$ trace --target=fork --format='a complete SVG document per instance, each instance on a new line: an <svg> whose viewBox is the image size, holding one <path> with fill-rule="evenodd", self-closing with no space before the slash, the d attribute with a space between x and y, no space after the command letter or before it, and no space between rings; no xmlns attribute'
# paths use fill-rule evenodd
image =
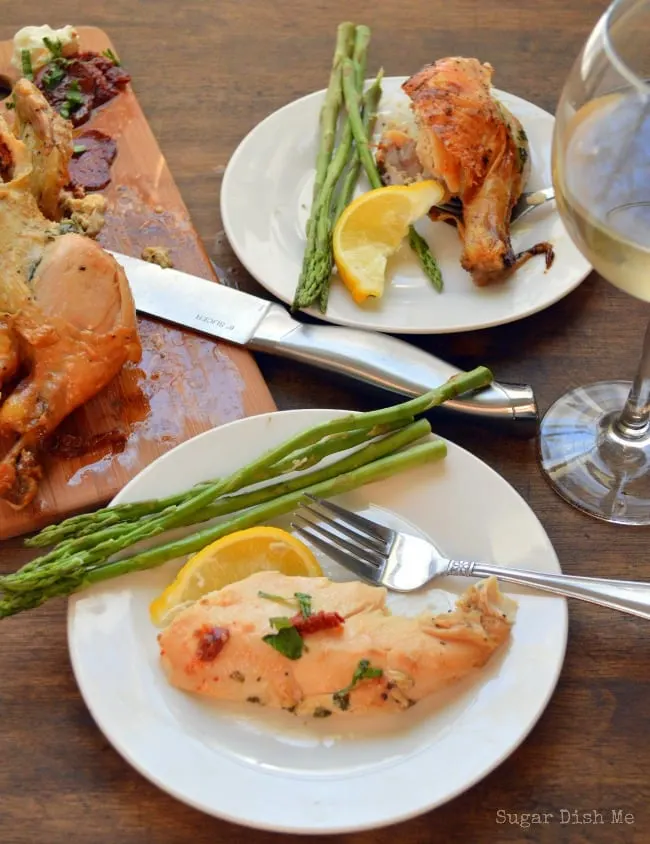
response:
<svg viewBox="0 0 650 844"><path fill-rule="evenodd" d="M291 527L303 538L361 579L397 592L409 592L419 589L435 579L444 576L482 577L494 576L502 580L593 603L650 620L650 583L635 581L555 574L499 567L487 563L445 559L430 541L418 536L386 527L328 501L306 494L311 504L302 504L302 512L295 512Z"/></svg>
<svg viewBox="0 0 650 844"><path fill-rule="evenodd" d="M510 225L519 220L535 208L555 198L555 192L553 187L523 193L513 208L510 219ZM457 217L462 215L462 203L460 199L453 197L446 203L442 203L435 206L438 209Z"/></svg>

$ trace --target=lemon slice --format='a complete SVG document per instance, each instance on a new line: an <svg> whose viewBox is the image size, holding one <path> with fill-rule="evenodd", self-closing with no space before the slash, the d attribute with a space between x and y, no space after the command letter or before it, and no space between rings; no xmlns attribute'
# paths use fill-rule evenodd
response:
<svg viewBox="0 0 650 844"><path fill-rule="evenodd" d="M227 535L208 545L189 559L179 572L174 580L150 605L151 620L157 626L163 626L171 620L176 610L208 593L263 570L275 570L290 576L322 576L322 571L315 557L309 548L292 534L278 528L267 526L258 526Z"/></svg>
<svg viewBox="0 0 650 844"><path fill-rule="evenodd" d="M370 297L379 297L383 294L387 260L399 247L408 232L409 226L426 214L432 206L440 202L445 195L445 190L439 182L427 179L407 186L390 186L376 189L361 195L344 210L335 226L333 234L333 254L339 275L357 303L362 303Z"/></svg>

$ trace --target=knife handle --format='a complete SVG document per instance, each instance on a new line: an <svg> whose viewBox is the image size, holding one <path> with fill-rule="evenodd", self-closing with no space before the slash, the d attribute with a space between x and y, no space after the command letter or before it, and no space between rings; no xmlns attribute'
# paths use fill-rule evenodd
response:
<svg viewBox="0 0 650 844"><path fill-rule="evenodd" d="M358 329L301 323L292 318L283 308L275 305L267 313L249 345L254 349L294 359L327 370L335 371L369 384L404 396L413 397L436 387L461 370L416 347L392 336ZM536 436L538 424L538 411L531 386L493 382L490 386L444 403L443 409L484 420L515 423L511 429L523 437Z"/></svg>

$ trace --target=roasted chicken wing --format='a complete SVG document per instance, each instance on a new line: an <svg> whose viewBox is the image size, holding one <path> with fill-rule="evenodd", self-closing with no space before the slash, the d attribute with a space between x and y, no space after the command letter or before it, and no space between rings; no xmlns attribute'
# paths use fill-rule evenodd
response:
<svg viewBox="0 0 650 844"><path fill-rule="evenodd" d="M432 209L431 218L450 220L456 224L463 242L461 264L471 275L476 285L483 286L505 278L534 255L545 252L549 265L553 254L551 244L540 243L517 255L512 249L509 226L512 209L522 193L530 170L528 139L521 124L493 95L491 88L492 67L475 59L455 57L442 59L424 68L404 83L403 89L410 98L415 124L413 128L389 129L379 144L378 159L386 181L412 181L419 178L438 178L445 184L449 197L458 197L462 202L462 215L451 217Z"/></svg>
<svg viewBox="0 0 650 844"><path fill-rule="evenodd" d="M66 416L101 390L119 371L126 360L138 361L141 353L137 330L134 305L124 273L115 260L90 238L71 232L69 222L60 220L59 196L68 179L67 166L71 153L71 134L66 124L31 83L22 79L15 87L16 121L13 133L0 115L0 496L17 508L26 505L35 495L41 472L37 455L46 438Z"/></svg>

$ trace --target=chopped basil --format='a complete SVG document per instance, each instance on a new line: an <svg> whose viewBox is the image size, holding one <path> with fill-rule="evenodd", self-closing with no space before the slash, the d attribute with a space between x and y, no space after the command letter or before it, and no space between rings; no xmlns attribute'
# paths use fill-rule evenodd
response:
<svg viewBox="0 0 650 844"><path fill-rule="evenodd" d="M65 69L58 64L52 63L48 68L43 75L42 80L45 86L49 90L51 90L57 86L66 75Z"/></svg>
<svg viewBox="0 0 650 844"><path fill-rule="evenodd" d="M304 618L308 618L312 614L311 601L311 596L305 593L300 593L293 593L298 602L300 611Z"/></svg>
<svg viewBox="0 0 650 844"><path fill-rule="evenodd" d="M308 618L312 614L311 601L311 596L305 593L294 593L294 598L286 598L282 596L262 591L258 591L259 597L279 603L289 607L297 607L304 618Z"/></svg>
<svg viewBox="0 0 650 844"><path fill-rule="evenodd" d="M361 659L353 674L351 683L347 686L333 693L333 701L343 710L349 709L349 692L364 680L380 677L383 675L382 669L372 667L368 659Z"/></svg>
<svg viewBox="0 0 650 844"><path fill-rule="evenodd" d="M23 76L27 79L31 81L34 77L30 50L24 48L21 52L21 64Z"/></svg>
<svg viewBox="0 0 650 844"><path fill-rule="evenodd" d="M285 598L281 596L266 592L262 591L258 591L258 596L265 599L269 600L285 605L289 607L293 607L294 603L291 599Z"/></svg>
<svg viewBox="0 0 650 844"><path fill-rule="evenodd" d="M43 43L50 53L54 59L63 59L63 44L59 39L53 40L46 36L43 39Z"/></svg>
<svg viewBox="0 0 650 844"><path fill-rule="evenodd" d="M5 103L5 108L8 110L13 110L16 108L15 95Z"/></svg>
<svg viewBox="0 0 650 844"><path fill-rule="evenodd" d="M275 627L278 630L287 629L293 627L291 621L292 620L285 616L279 617L271 617L270 620L271 625Z"/></svg>
<svg viewBox="0 0 650 844"><path fill-rule="evenodd" d="M291 660L297 660L302 656L303 648L303 640L299 633L292 624L290 619L286 617L272 617L269 622L278 632L273 634L269 634L263 637L263 641Z"/></svg>
<svg viewBox="0 0 650 844"><path fill-rule="evenodd" d="M74 145L73 148L73 154L75 155L79 155L86 151L87 147L83 145Z"/></svg>
<svg viewBox="0 0 650 844"><path fill-rule="evenodd" d="M106 50L102 52L102 55L110 60L116 66L120 66L121 63L116 54L108 47Z"/></svg>
<svg viewBox="0 0 650 844"><path fill-rule="evenodd" d="M66 93L66 100L61 104L60 113L64 118L68 119L71 113L77 110L84 102L84 97L79 88L78 82L75 79Z"/></svg>

